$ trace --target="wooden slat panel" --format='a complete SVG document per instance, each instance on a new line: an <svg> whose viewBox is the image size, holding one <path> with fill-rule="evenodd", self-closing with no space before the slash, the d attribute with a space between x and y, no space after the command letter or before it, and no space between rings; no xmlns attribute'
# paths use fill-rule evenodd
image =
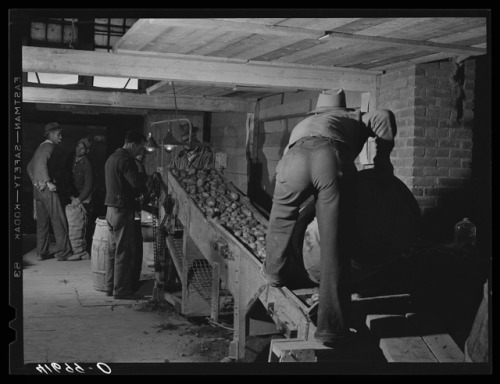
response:
<svg viewBox="0 0 500 384"><path fill-rule="evenodd" d="M351 33L355 33L389 22L395 20L394 18L363 18L358 20L357 20L350 23L334 29L334 31L338 32Z"/></svg>
<svg viewBox="0 0 500 384"><path fill-rule="evenodd" d="M332 51L337 52L340 50L350 46L353 46L352 42L341 41L337 41L330 39L318 41L322 44L317 44L309 48L303 47L305 48L301 50L280 58L276 60L276 62L291 63L306 63L310 62L314 63L324 57L331 57Z"/></svg>
<svg viewBox="0 0 500 384"><path fill-rule="evenodd" d="M405 315L412 326L420 332L424 341L440 363L449 363L451 362L460 363L464 362L464 354L456 344L449 334L445 332L442 327L432 315L428 314L417 314L413 313Z"/></svg>
<svg viewBox="0 0 500 384"><path fill-rule="evenodd" d="M113 46L114 50L120 49L141 50L146 47L155 40L159 36L169 28L167 26L151 23L149 19L139 19L134 24Z"/></svg>
<svg viewBox="0 0 500 384"><path fill-rule="evenodd" d="M154 41L154 43L148 47L148 50L156 52L163 52L184 54L192 51L204 46L207 42L211 40L213 35L217 36L217 33L213 33L211 30L203 29L194 29L190 27L170 27L168 31Z"/></svg>
<svg viewBox="0 0 500 384"><path fill-rule="evenodd" d="M360 18L291 18L283 21L279 23L279 25L286 26L305 28L318 30L322 31L333 30L347 24L360 20Z"/></svg>
<svg viewBox="0 0 500 384"><path fill-rule="evenodd" d="M302 39L301 37L284 37L268 36L264 37L260 35L254 35L240 42L243 46L247 45L248 48L242 52L233 56L228 56L243 59L265 61L270 61L275 58L275 54L270 54L273 52L280 51L285 46L293 44Z"/></svg>
<svg viewBox="0 0 500 384"><path fill-rule="evenodd" d="M393 69L402 67L410 65L415 65L419 63L422 63L436 61L446 59L455 55L448 53L438 53L432 54L427 51L428 55L420 55L417 57L409 60L399 61L392 64L378 65L370 69L392 70ZM425 53L425 50L420 52Z"/></svg>
<svg viewBox="0 0 500 384"><path fill-rule="evenodd" d="M275 133L263 134L259 133L257 138L258 146L261 147L265 146L268 147L277 147L286 146L288 142L290 136L290 132L283 133Z"/></svg>
<svg viewBox="0 0 500 384"><path fill-rule="evenodd" d="M477 55L486 53L481 49L454 44L442 44L434 43L425 39L405 39L381 36L367 36L359 34L350 34L339 32L332 32L328 34L330 39L352 41L361 44L368 42L379 45L388 45L393 47L404 46L408 47L412 46L437 52L451 52L457 54L475 54ZM357 50L362 48L356 47Z"/></svg>
<svg viewBox="0 0 500 384"><path fill-rule="evenodd" d="M485 18L452 18L454 17L443 18L437 17L439 18L425 18L420 22L412 24L402 28L398 31L394 31L384 36L390 37L423 40L429 40L443 35L444 34L448 35L457 32L479 27L485 24L486 20Z"/></svg>
<svg viewBox="0 0 500 384"><path fill-rule="evenodd" d="M399 66L404 65L400 63L409 63L410 60L422 57L426 57L431 54L431 52L425 51L416 51L409 49L404 51L409 52L403 54L403 51L400 52L400 56L398 56L376 60L368 61L358 64L353 65L353 68L367 69L374 68L390 68L389 65L397 63Z"/></svg>
<svg viewBox="0 0 500 384"><path fill-rule="evenodd" d="M242 39L242 34L238 31L228 31L222 28L217 28L211 31L211 36L205 40L205 45L197 47L193 49L189 52L190 54L203 55L207 55L217 57L223 57L217 52L223 52L223 49L231 45L236 43Z"/></svg>
<svg viewBox="0 0 500 384"><path fill-rule="evenodd" d="M429 349L427 345L422 339L410 326L405 316L395 315L368 315L366 320L368 328L380 338L380 346L386 358L390 362L404 362L408 363L415 362L423 362L434 363L438 361Z"/></svg>
<svg viewBox="0 0 500 384"><path fill-rule="evenodd" d="M377 25L372 26L366 29L362 30L360 34L371 36L379 36L396 37L401 30L411 28L411 26L431 20L431 18L396 18Z"/></svg>
<svg viewBox="0 0 500 384"><path fill-rule="evenodd" d="M258 120L263 120L270 119L276 117L284 117L288 115L306 114L308 112L312 110L312 103L310 99L306 99L288 103L281 105L265 109L260 109L259 113Z"/></svg>
<svg viewBox="0 0 500 384"><path fill-rule="evenodd" d="M272 51L267 52L262 58L258 56L253 59L256 60L269 61L276 60L280 60L286 61L286 57L293 55L297 55L304 50L308 50L319 45L323 44L322 41L315 39L304 39L294 43L284 46Z"/></svg>
<svg viewBox="0 0 500 384"><path fill-rule="evenodd" d="M285 147L262 147L258 152L257 157L259 160L264 161L278 161L282 158L284 150Z"/></svg>
<svg viewBox="0 0 500 384"><path fill-rule="evenodd" d="M398 53L402 48L398 47L379 46L376 44L372 44L364 45L359 45L359 49L348 51L340 51L339 54L333 56L318 63L324 65L341 66L345 65L350 66L371 61L381 57L394 56L399 56Z"/></svg>
<svg viewBox="0 0 500 384"><path fill-rule="evenodd" d="M430 41L438 43L454 43L471 46L480 42L486 42L487 34L486 25L480 27L458 32L444 36L432 39Z"/></svg>

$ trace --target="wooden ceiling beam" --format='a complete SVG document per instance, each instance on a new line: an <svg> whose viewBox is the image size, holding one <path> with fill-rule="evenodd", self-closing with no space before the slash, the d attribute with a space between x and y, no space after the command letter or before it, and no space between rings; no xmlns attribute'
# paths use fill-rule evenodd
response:
<svg viewBox="0 0 500 384"><path fill-rule="evenodd" d="M238 61L201 57L194 58L190 55L172 54L155 54L123 52L110 53L106 52L57 49L24 46L22 53L22 69L26 72L38 72L76 74L91 76L108 76L157 80L195 82L199 84L213 84L219 86L252 86L256 87L311 90L320 90L340 87L350 91L371 91L375 89L377 71L358 70L291 64L281 64L242 60Z"/></svg>
<svg viewBox="0 0 500 384"><path fill-rule="evenodd" d="M150 95L137 93L116 91L111 92L107 91L80 90L48 87L35 87L25 86L23 89L23 102L54 104L59 104L112 107L166 110L175 110L175 104L174 97L169 95ZM250 100L234 98L225 98L190 96L176 96L177 110L190 111L223 112L253 112L255 107L254 101Z"/></svg>
<svg viewBox="0 0 500 384"><path fill-rule="evenodd" d="M373 36L329 31L326 38L330 39L344 41L356 41L369 42L379 44L395 46L395 45L402 46L425 49L427 51L432 51L438 53L454 53L458 55L482 55L487 53L486 49L463 46L465 45L436 43L435 42L409 39L389 38L391 37Z"/></svg>

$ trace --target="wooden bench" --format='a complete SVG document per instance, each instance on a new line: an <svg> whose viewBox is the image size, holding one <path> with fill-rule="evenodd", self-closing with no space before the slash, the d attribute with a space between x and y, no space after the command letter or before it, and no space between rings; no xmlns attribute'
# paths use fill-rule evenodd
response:
<svg viewBox="0 0 500 384"><path fill-rule="evenodd" d="M366 324L372 333L379 338L379 346L388 362L401 362L410 363L414 362L441 363L451 363L464 362L464 355L451 336L444 331L442 327L434 316L430 314L421 314L409 313L405 315L386 315L376 314L368 315L366 319Z"/></svg>

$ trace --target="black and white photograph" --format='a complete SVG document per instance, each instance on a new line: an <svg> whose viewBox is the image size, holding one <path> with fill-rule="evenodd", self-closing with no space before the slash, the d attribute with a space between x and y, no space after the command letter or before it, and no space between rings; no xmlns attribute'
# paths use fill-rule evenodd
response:
<svg viewBox="0 0 500 384"><path fill-rule="evenodd" d="M57 376L180 375L492 375L492 91L491 10L228 8L187 9L9 8L8 14L9 120L9 258L9 375Z"/></svg>

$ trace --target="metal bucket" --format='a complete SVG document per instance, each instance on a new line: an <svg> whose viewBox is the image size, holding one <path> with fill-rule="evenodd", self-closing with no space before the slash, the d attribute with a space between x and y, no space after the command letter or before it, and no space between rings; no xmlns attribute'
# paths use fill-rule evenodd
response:
<svg viewBox="0 0 500 384"><path fill-rule="evenodd" d="M108 231L109 233L107 222L104 217L99 217L96 221L95 229L92 241L91 260L91 269L93 276L94 288L99 291L106 291L105 284L105 262L108 251Z"/></svg>

